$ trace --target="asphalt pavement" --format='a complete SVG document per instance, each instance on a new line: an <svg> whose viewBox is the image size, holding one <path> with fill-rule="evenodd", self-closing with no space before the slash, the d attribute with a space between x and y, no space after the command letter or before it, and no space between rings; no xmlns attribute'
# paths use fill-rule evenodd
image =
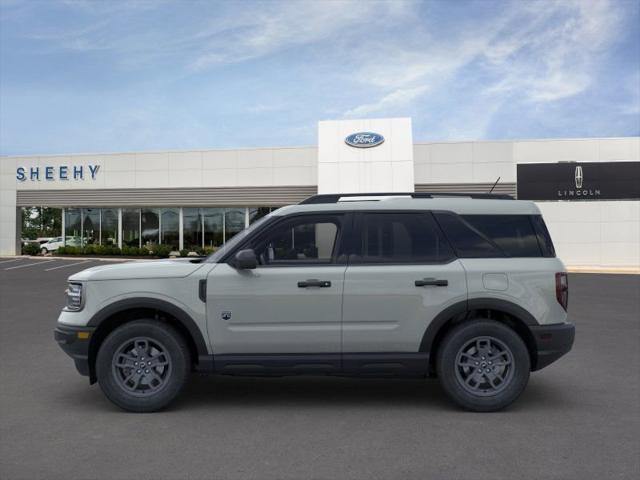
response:
<svg viewBox="0 0 640 480"><path fill-rule="evenodd" d="M178 401L167 411L151 414L127 414L111 404L96 386L77 374L71 361L54 342L52 331L62 303L66 276L100 262L99 260L0 259L0 479L15 479L317 479L635 479L640 477L640 275L571 274L570 279L570 316L577 326L575 350L551 366L533 374L525 394L507 411L488 414L462 412L446 399L436 380L352 379L304 377L268 379L194 376Z"/></svg>

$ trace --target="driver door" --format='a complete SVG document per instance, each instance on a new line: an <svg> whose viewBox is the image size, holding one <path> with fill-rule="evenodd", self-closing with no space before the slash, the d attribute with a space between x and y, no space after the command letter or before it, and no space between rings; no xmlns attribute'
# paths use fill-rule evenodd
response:
<svg viewBox="0 0 640 480"><path fill-rule="evenodd" d="M234 355L241 359L248 355L268 356L293 354L298 357L294 363L309 363L317 360L317 354L336 354L332 367L338 367L341 348L341 310L346 260L341 251L348 214L304 214L282 219L242 248L253 248L258 259L258 266L254 269L239 270L226 263L216 265L209 274L207 282L207 315L209 336L216 357ZM259 357L254 363L261 364Z"/></svg>

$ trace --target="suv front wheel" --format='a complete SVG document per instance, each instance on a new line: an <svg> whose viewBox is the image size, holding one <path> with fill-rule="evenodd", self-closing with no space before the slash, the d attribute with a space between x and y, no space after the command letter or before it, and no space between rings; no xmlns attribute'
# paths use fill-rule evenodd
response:
<svg viewBox="0 0 640 480"><path fill-rule="evenodd" d="M109 334L100 347L96 361L96 372L99 385L107 397L116 405L126 410L136 412L150 412L159 410L165 407L179 394L186 382L190 371L190 357L188 348L182 336L170 325L150 320L136 320L119 327Z"/></svg>
<svg viewBox="0 0 640 480"><path fill-rule="evenodd" d="M452 329L445 337L438 351L436 367L439 379L447 395L463 408L473 411L495 411L504 408L517 399L527 385L530 369L530 359L526 345L517 333L507 326L496 321L483 319L478 319L465 322Z"/></svg>

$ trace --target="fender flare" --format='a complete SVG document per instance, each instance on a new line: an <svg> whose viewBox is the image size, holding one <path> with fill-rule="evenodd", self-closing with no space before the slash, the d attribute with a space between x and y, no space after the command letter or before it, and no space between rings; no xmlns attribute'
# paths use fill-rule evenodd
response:
<svg viewBox="0 0 640 480"><path fill-rule="evenodd" d="M120 300L108 305L95 314L89 321L87 326L97 328L106 319L116 314L127 310L139 308L145 308L163 311L172 316L187 330L195 345L198 356L205 356L209 355L207 345L200 329L192 317L181 308L167 301L149 297L139 297Z"/></svg>
<svg viewBox="0 0 640 480"><path fill-rule="evenodd" d="M468 314L471 310L488 309L502 311L514 317L527 326L535 326L539 325L536 319L526 310L520 306L512 302L506 300L491 298L475 298L465 301L461 301L450 306L441 311L429 324L423 336L420 346L420 352L431 352L434 340L441 329L450 319Z"/></svg>

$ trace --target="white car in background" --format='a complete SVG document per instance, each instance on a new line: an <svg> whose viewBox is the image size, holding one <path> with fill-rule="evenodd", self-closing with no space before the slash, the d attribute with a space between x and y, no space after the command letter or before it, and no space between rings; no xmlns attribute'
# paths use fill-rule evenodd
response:
<svg viewBox="0 0 640 480"><path fill-rule="evenodd" d="M63 237L53 237L48 241L42 244L41 245L41 253L44 255L53 252L57 250L61 247L65 246L65 242ZM67 237L66 242L66 246L80 246L80 242L78 238L74 237Z"/></svg>

